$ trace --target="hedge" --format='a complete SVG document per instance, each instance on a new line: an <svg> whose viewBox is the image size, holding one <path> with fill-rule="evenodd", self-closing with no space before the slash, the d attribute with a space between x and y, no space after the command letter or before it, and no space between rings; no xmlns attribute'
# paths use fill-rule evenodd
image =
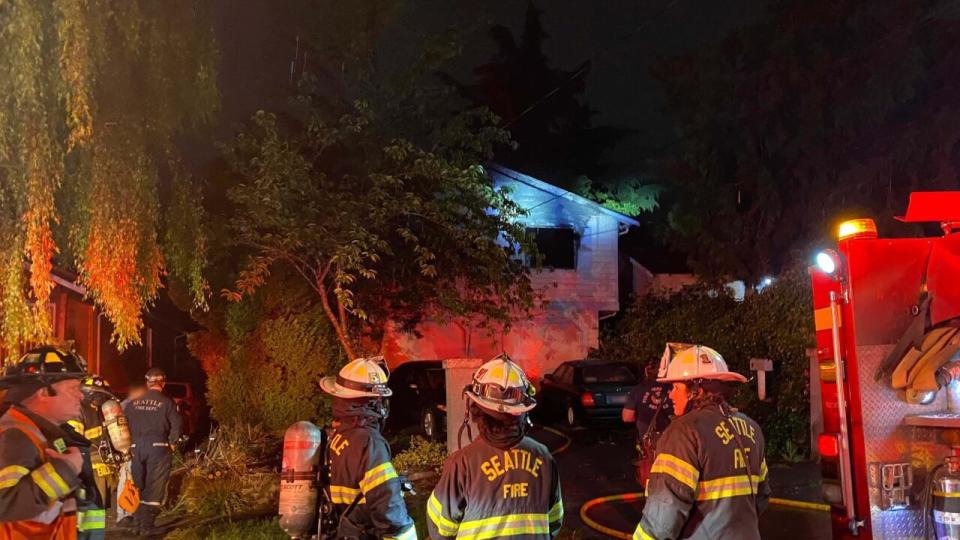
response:
<svg viewBox="0 0 960 540"><path fill-rule="evenodd" d="M732 369L752 377L749 367L749 358L768 358L773 360L774 372L768 375L767 401L759 402L754 379L734 397L734 404L761 424L766 440L767 455L790 460L801 459L809 454L809 375L807 351L814 343L812 301L809 278L804 270L797 269L783 274L761 292L749 295L742 301L704 285L687 288L673 294L645 296L637 300L613 328L604 332L603 345L597 356L643 364L658 361L667 342L699 343L713 347L721 353Z"/></svg>

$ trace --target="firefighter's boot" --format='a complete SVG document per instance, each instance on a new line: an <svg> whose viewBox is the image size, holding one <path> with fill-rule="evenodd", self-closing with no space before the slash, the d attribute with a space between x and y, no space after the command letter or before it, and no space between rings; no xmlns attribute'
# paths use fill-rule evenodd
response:
<svg viewBox="0 0 960 540"><path fill-rule="evenodd" d="M156 519L160 512L160 507L152 505L142 505L140 507L143 511L141 514L139 535L145 537L153 537L163 535L164 529L156 527Z"/></svg>

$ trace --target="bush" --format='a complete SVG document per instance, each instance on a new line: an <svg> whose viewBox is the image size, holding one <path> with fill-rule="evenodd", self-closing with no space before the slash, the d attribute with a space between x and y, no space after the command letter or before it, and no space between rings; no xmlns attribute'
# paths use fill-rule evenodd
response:
<svg viewBox="0 0 960 540"><path fill-rule="evenodd" d="M639 299L612 331L604 336L605 349L597 353L603 357L645 364L659 359L667 342L685 342L709 345L720 352L733 370L749 375L749 358L770 358L774 360L774 372L768 378L768 402L761 402L757 399L755 383L744 385L733 403L761 424L766 440L766 451L769 456L792 459L809 453L809 382L807 349L814 344L812 301L809 279L805 271L797 269L783 274L761 293L750 295L740 302L725 294L717 294L705 286L691 287L669 296L647 296Z"/></svg>
<svg viewBox="0 0 960 540"><path fill-rule="evenodd" d="M191 349L198 357L209 351L222 351L223 357L202 362L209 369L207 398L213 417L223 424L256 424L279 434L298 420L309 420L322 426L329 417L329 404L317 386L321 377L336 371L344 360L315 296L297 280L276 276L253 296L227 306L219 323L224 328L206 332L191 340ZM210 343L216 335L226 342L221 348Z"/></svg>
<svg viewBox="0 0 960 540"><path fill-rule="evenodd" d="M204 452L197 457L190 457L185 461L186 477L183 481L177 503L170 513L177 514L186 514L196 517L230 516L244 513L275 510L277 504L279 477L274 471L280 451L280 441L262 428L237 424L232 426L222 426L212 433L212 438Z"/></svg>
<svg viewBox="0 0 960 540"><path fill-rule="evenodd" d="M407 474L415 472L439 471L442 467L443 463L447 456L445 443L430 441L420 436L413 436L410 440L409 448L399 453L392 459L396 469L403 474Z"/></svg>

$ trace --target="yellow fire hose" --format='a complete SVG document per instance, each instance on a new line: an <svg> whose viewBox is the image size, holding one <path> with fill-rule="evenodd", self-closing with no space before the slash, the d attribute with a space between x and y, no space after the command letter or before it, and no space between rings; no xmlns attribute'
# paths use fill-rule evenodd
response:
<svg viewBox="0 0 960 540"><path fill-rule="evenodd" d="M588 511L592 508L603 503L619 501L630 502L641 501L644 497L643 493L637 492L626 493L601 497L589 500L582 505L580 511L580 518L590 528L612 537L628 540L632 540L632 534L607 527L595 521L588 516ZM778 505L817 511L831 511L828 504L815 503L779 498L770 498L769 503Z"/></svg>
<svg viewBox="0 0 960 540"><path fill-rule="evenodd" d="M551 451L551 454L555 456L567 450L571 446L572 442L570 438L560 431L554 428L546 426L541 426L541 429L548 432L563 438L565 442L556 450Z"/></svg>

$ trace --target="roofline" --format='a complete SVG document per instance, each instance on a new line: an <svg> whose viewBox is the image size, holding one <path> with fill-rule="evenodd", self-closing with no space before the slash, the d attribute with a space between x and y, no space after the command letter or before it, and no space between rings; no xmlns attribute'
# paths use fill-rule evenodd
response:
<svg viewBox="0 0 960 540"><path fill-rule="evenodd" d="M51 273L51 278L56 284L81 295L82 296L86 297L88 292L86 288L74 282L67 279L61 277L54 273Z"/></svg>
<svg viewBox="0 0 960 540"><path fill-rule="evenodd" d="M636 220L613 210L608 209L596 202L533 177L519 172L496 163L487 163L485 167L511 179L560 198L563 198L579 204L583 204L592 206L596 208L601 212L616 219L620 222L633 226L640 226L640 223Z"/></svg>

